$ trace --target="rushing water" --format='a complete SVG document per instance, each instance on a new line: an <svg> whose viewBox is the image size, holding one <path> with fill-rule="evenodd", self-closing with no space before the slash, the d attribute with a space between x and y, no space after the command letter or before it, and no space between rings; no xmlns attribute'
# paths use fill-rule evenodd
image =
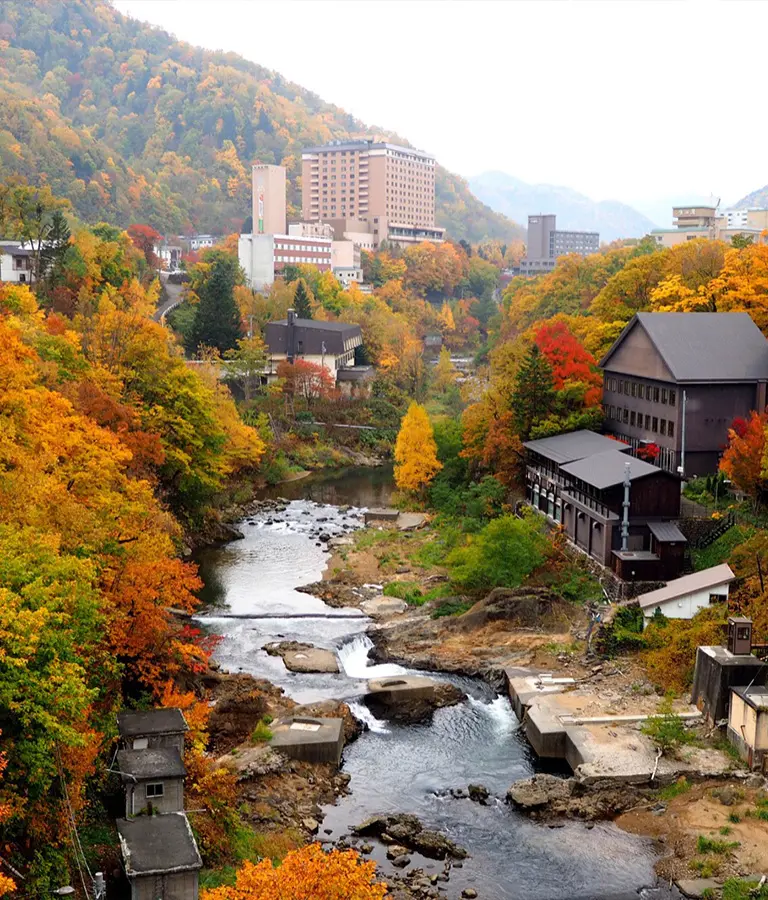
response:
<svg viewBox="0 0 768 900"><path fill-rule="evenodd" d="M468 849L471 858L452 873L446 896L458 897L463 887L474 886L483 900L576 900L674 896L659 889L641 890L653 882L653 856L649 844L606 823L590 828L573 822L557 829L536 825L502 802L510 783L535 773L538 765L507 699L498 696L483 682L435 674L459 685L468 695L468 701L436 712L430 725L399 726L377 720L362 702L366 678L403 673L402 666L369 664L370 639L364 634L369 620L346 618L354 610L336 610L295 588L319 579L328 558L318 534L340 535L362 526L361 507L385 504L391 491L391 472L367 469L283 484L272 495L289 500L285 513L256 515L241 523L245 539L202 554L199 560L206 587L205 599L213 607L205 618L209 628L224 637L216 655L223 668L269 679L302 704L328 698L344 698L368 730L344 752L343 767L351 776L351 795L325 810L324 837L335 840L369 815L384 812L412 812ZM279 658L269 656L260 648L272 640L302 640L337 651L342 671L336 675L289 674ZM472 783L484 784L493 796L487 807L452 796L451 791ZM412 855L413 864L438 873L443 864ZM256 618L265 615L289 615L312 613L317 618ZM377 847L373 857L386 867L383 847ZM233 614L255 618L227 618Z"/></svg>

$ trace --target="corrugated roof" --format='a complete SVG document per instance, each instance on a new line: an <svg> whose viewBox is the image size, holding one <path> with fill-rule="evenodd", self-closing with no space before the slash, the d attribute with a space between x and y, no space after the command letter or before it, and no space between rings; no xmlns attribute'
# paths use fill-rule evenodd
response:
<svg viewBox="0 0 768 900"><path fill-rule="evenodd" d="M559 464L567 463L610 450L614 451L619 450L623 451L629 449L629 445L624 443L588 430L580 430L572 432L524 442L526 448Z"/></svg>
<svg viewBox="0 0 768 900"><path fill-rule="evenodd" d="M687 542L687 538L680 530L677 525L671 522L648 522L649 529L657 540L664 543L671 542Z"/></svg>
<svg viewBox="0 0 768 900"><path fill-rule="evenodd" d="M159 708L150 710L136 711L126 711L119 713L117 717L119 734L123 737L133 737L153 734L180 733L186 732L188 728L182 712L177 708Z"/></svg>
<svg viewBox="0 0 768 900"><path fill-rule="evenodd" d="M120 819L116 821L126 872L129 878L139 875L161 874L201 869L202 861L186 815L182 811L152 816L140 816L134 819Z"/></svg>
<svg viewBox="0 0 768 900"><path fill-rule="evenodd" d="M748 313L716 313L694 312L690 313L637 313L602 360L600 366L605 368L614 352L632 328L639 326L644 329L677 382L754 381L768 379L768 342Z"/></svg>
<svg viewBox="0 0 768 900"><path fill-rule="evenodd" d="M117 753L118 767L124 781L130 781L132 776L138 780L148 780L154 778L181 778L185 776L186 771L178 750L174 748L148 748L141 750L122 750Z"/></svg>
<svg viewBox="0 0 768 900"><path fill-rule="evenodd" d="M625 475L626 464L630 463L630 482L651 475L662 473L668 475L665 471L645 461L631 457L622 451L612 450L607 452L599 453L561 466L561 471L570 475L586 483L599 490L623 483Z"/></svg>
<svg viewBox="0 0 768 900"><path fill-rule="evenodd" d="M664 602L678 598L687 594L732 582L736 577L727 564L722 564L672 580L664 587L638 596L638 604L644 609L657 606Z"/></svg>

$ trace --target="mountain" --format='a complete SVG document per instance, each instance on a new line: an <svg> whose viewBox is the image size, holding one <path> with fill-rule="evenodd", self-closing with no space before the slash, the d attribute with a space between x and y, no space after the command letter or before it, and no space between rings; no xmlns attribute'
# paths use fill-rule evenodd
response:
<svg viewBox="0 0 768 900"><path fill-rule="evenodd" d="M70 198L78 215L88 223L104 219L123 225L141 221L167 232L201 231L219 233L236 230L250 211L250 169L252 162L281 163L288 169L290 215L300 215L301 149L326 141L373 133L404 143L396 134L375 130L278 74L231 53L208 51L176 40L168 33L120 14L105 0L4 0L0 5L0 179L16 173L35 183L46 180L56 194ZM476 200L463 179L437 168L437 221L456 239L513 238L523 235L523 228Z"/></svg>
<svg viewBox="0 0 768 900"><path fill-rule="evenodd" d="M768 184L760 189L752 192L727 208L739 209L743 208L758 207L763 208L768 207Z"/></svg>
<svg viewBox="0 0 768 900"><path fill-rule="evenodd" d="M480 199L499 212L525 224L529 214L544 213L556 213L558 228L599 232L602 242L608 243L616 239L641 237L656 227L650 219L628 205L615 201L595 201L567 187L543 184L532 185L501 172L489 172L468 179L469 187Z"/></svg>

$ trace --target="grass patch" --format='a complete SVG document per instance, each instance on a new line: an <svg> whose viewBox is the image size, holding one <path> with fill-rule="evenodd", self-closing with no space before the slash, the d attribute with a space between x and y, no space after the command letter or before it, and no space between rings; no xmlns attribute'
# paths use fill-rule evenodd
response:
<svg viewBox="0 0 768 900"><path fill-rule="evenodd" d="M449 598L439 605L435 609L431 614L431 618L436 619L443 617L460 615L468 611L474 605L472 601L467 600L460 598Z"/></svg>
<svg viewBox="0 0 768 900"><path fill-rule="evenodd" d="M427 602L427 597L422 591L418 583L403 581L391 582L384 586L383 593L386 596L398 598L413 606L420 606Z"/></svg>
<svg viewBox="0 0 768 900"><path fill-rule="evenodd" d="M720 835L724 836L728 836L732 833L732 829L729 825L725 825L720 827L719 831Z"/></svg>
<svg viewBox="0 0 768 900"><path fill-rule="evenodd" d="M704 854L725 854L740 846L740 842L736 841L731 842L719 840L700 835L697 840L697 852Z"/></svg>
<svg viewBox="0 0 768 900"><path fill-rule="evenodd" d="M269 717L269 723L264 716L259 722L254 729L251 735L251 739L253 743L261 743L266 742L272 739L273 733L269 727L271 721L271 717Z"/></svg>
<svg viewBox="0 0 768 900"><path fill-rule="evenodd" d="M683 777L671 784L659 790L658 797L661 800L669 801L680 795L687 793L691 788L691 784L687 779Z"/></svg>
<svg viewBox="0 0 768 900"><path fill-rule="evenodd" d="M727 562L736 546L742 543L754 535L756 529L747 525L735 525L723 535L706 548L700 550L692 549L692 557L695 570L701 570Z"/></svg>
<svg viewBox="0 0 768 900"><path fill-rule="evenodd" d="M731 812L728 816L728 821L734 824L737 824L741 822L741 816L735 812Z"/></svg>
<svg viewBox="0 0 768 900"><path fill-rule="evenodd" d="M365 550L387 542L395 537L394 532L387 530L381 530L374 528L365 528L356 532L354 536L355 546L355 550Z"/></svg>
<svg viewBox="0 0 768 900"><path fill-rule="evenodd" d="M768 885L765 885L758 890L759 881L743 881L737 878L732 878L725 881L722 887L722 900L768 900Z"/></svg>
<svg viewBox="0 0 768 900"><path fill-rule="evenodd" d="M715 859L710 858L708 859L695 859L690 862L689 866L694 871L702 878L711 878L717 873L719 866L719 862Z"/></svg>
<svg viewBox="0 0 768 900"><path fill-rule="evenodd" d="M572 655L580 652L583 648L583 644L578 642L562 643L552 642L545 645L543 649L547 652L555 656L564 655Z"/></svg>

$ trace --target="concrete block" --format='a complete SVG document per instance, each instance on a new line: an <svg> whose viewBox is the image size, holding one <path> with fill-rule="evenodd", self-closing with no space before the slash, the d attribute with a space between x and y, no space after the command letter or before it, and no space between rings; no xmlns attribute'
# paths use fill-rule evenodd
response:
<svg viewBox="0 0 768 900"><path fill-rule="evenodd" d="M436 682L432 679L421 676L393 676L381 679L375 679L368 682L368 690L369 694L375 695L377 700L386 705L396 705L403 701L432 698L435 694Z"/></svg>
<svg viewBox="0 0 768 900"><path fill-rule="evenodd" d="M566 730L551 707L534 703L527 710L523 726L526 736L537 755L543 758L565 758L566 752Z"/></svg>
<svg viewBox="0 0 768 900"><path fill-rule="evenodd" d="M338 766L340 760L344 742L343 718L319 718L291 716L279 720L270 726L273 734L271 741L272 748L281 752L290 757L307 762L331 762Z"/></svg>
<svg viewBox="0 0 768 900"><path fill-rule="evenodd" d="M394 508L370 508L364 514L364 521L366 525L372 522L386 522L395 523L400 515L400 511Z"/></svg>

